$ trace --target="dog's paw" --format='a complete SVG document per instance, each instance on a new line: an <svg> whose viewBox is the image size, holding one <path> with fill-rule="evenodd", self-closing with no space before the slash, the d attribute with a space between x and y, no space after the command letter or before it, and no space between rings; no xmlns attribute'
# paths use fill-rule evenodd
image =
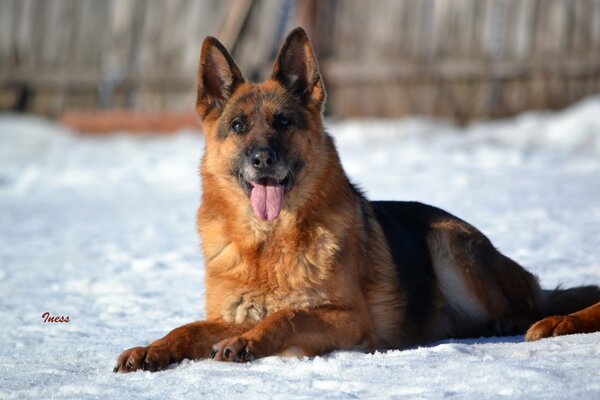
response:
<svg viewBox="0 0 600 400"><path fill-rule="evenodd" d="M165 369L172 363L174 362L171 349L167 346L151 346L153 345L145 347L136 347L126 350L118 357L116 366L114 367L113 372L126 373L141 370L149 371L153 372Z"/></svg>
<svg viewBox="0 0 600 400"><path fill-rule="evenodd" d="M533 341L549 337L565 335L579 333L584 331L583 322L579 318L572 316L552 316L539 321L531 326L528 330L525 336L527 341Z"/></svg>
<svg viewBox="0 0 600 400"><path fill-rule="evenodd" d="M253 341L250 341L240 336L226 339L214 345L211 354L211 358L218 361L241 362L247 362L258 358Z"/></svg>

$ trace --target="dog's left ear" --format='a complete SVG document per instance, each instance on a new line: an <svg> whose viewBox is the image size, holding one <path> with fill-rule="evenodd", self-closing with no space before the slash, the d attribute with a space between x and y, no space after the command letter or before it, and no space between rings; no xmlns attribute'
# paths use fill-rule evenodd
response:
<svg viewBox="0 0 600 400"><path fill-rule="evenodd" d="M321 109L326 96L319 69L310 41L306 33L302 28L298 27L288 35L283 44L276 59L273 69L272 78L278 81L286 87L289 91L295 95L305 104L312 102L316 103Z"/></svg>

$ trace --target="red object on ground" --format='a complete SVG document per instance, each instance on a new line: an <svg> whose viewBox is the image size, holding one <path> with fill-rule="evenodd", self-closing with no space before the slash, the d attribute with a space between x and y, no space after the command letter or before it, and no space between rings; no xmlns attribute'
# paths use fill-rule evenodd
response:
<svg viewBox="0 0 600 400"><path fill-rule="evenodd" d="M141 112L121 110L112 110L110 111L66 111L59 118L60 123L81 133L97 134L124 133L173 133L184 128L191 128L200 131L201 127L199 120L195 113L151 112Z"/></svg>

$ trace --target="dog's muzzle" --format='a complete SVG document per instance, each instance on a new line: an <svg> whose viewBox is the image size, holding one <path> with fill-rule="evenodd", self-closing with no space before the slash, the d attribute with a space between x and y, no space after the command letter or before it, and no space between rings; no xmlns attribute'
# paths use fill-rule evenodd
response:
<svg viewBox="0 0 600 400"><path fill-rule="evenodd" d="M249 195L252 208L254 213L257 218L263 221L273 221L278 217L282 209L286 186L288 179L289 169L276 150L270 147L259 147L250 149L244 162L241 175L243 180L242 184L245 190Z"/></svg>

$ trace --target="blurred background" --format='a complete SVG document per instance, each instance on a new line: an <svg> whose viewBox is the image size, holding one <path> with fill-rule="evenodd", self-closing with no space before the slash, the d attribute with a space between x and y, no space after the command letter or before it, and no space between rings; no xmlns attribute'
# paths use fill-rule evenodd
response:
<svg viewBox="0 0 600 400"><path fill-rule="evenodd" d="M164 113L160 120L166 124L174 116L173 124L195 124L193 113L197 64L202 40L207 35L215 35L225 44L247 78L258 80L267 76L278 47L288 31L299 24L308 31L317 53L328 92L327 115L334 117L397 117L416 114L449 118L459 123L508 116L530 109L560 109L600 90L600 0L168 0L0 0L0 110L44 114L76 125L81 112L109 111L131 121L134 115Z"/></svg>

